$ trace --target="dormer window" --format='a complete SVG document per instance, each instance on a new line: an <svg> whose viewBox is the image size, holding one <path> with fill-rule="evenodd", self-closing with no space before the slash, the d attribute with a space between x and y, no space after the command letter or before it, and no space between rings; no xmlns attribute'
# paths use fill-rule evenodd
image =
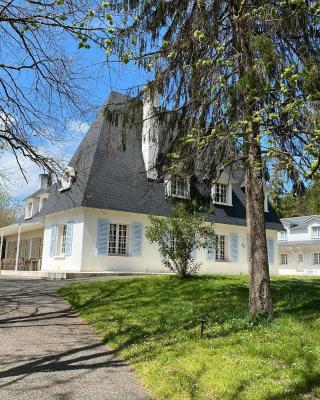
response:
<svg viewBox="0 0 320 400"><path fill-rule="evenodd" d="M26 219L28 219L32 217L32 201L30 201L26 203L25 218Z"/></svg>
<svg viewBox="0 0 320 400"><path fill-rule="evenodd" d="M188 178L173 178L171 179L166 181L166 195L172 197L186 199L190 198L190 182Z"/></svg>
<svg viewBox="0 0 320 400"><path fill-rule="evenodd" d="M311 238L314 239L320 239L320 226L315 226L311 227Z"/></svg>
<svg viewBox="0 0 320 400"><path fill-rule="evenodd" d="M47 197L42 197L41 199L40 197L39 210L40 211L43 207L44 205L47 200Z"/></svg>
<svg viewBox="0 0 320 400"><path fill-rule="evenodd" d="M287 231L281 231L279 234L279 240L287 240L287 237L288 239Z"/></svg>
<svg viewBox="0 0 320 400"><path fill-rule="evenodd" d="M217 204L223 205L227 205L231 206L232 204L232 187L231 183L217 183L212 186L212 198L214 203Z"/></svg>

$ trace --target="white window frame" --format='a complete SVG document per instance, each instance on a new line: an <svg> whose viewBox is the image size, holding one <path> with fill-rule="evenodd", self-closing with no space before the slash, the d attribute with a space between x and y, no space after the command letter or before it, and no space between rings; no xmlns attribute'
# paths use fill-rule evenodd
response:
<svg viewBox="0 0 320 400"><path fill-rule="evenodd" d="M320 226L311 226L311 239L320 239ZM314 231L316 231L316 234L314 234Z"/></svg>
<svg viewBox="0 0 320 400"><path fill-rule="evenodd" d="M211 192L211 194L212 200L214 204L230 206L232 206L232 183L230 182L219 182L219 181L212 185ZM221 190L223 186L225 189L225 200L220 198L221 199L216 199L217 193L217 189L219 189L218 192L221 193Z"/></svg>
<svg viewBox="0 0 320 400"><path fill-rule="evenodd" d="M63 258L65 257L66 247L66 242L67 224L65 223L61 223L56 225L57 229L56 228L55 247L54 257L58 259L62 257Z"/></svg>
<svg viewBox="0 0 320 400"><path fill-rule="evenodd" d="M318 252L314 253L313 254L313 264L316 265L320 265L320 253Z"/></svg>
<svg viewBox="0 0 320 400"><path fill-rule="evenodd" d="M173 235L169 235L168 240L168 246L173 252L175 249L175 237Z"/></svg>
<svg viewBox="0 0 320 400"><path fill-rule="evenodd" d="M279 234L279 239L280 241L284 241L288 240L288 234L287 230L283 231L280 231Z"/></svg>
<svg viewBox="0 0 320 400"><path fill-rule="evenodd" d="M280 256L280 265L288 265L288 254L286 253L281 253Z"/></svg>
<svg viewBox="0 0 320 400"><path fill-rule="evenodd" d="M64 256L66 253L66 247L67 229L67 224L63 224L61 227L61 231L60 233L61 237L60 238L60 254Z"/></svg>
<svg viewBox="0 0 320 400"><path fill-rule="evenodd" d="M129 225L121 223L110 223L109 230L108 253L108 255L113 256L127 256L129 253L128 245L129 241ZM113 251L111 252L111 243ZM115 235L113 231L111 231L115 229ZM124 231L126 233L123 235Z"/></svg>
<svg viewBox="0 0 320 400"><path fill-rule="evenodd" d="M217 234L216 242L215 247L215 260L218 261L227 261L227 235L225 234Z"/></svg>
<svg viewBox="0 0 320 400"><path fill-rule="evenodd" d="M31 199L29 202L28 200L26 204L25 215L25 219L30 219L32 217L33 211L33 202Z"/></svg>
<svg viewBox="0 0 320 400"><path fill-rule="evenodd" d="M165 185L166 183L166 195L171 197L185 199L189 199L190 197L190 179L188 178L171 178L167 180L166 179Z"/></svg>

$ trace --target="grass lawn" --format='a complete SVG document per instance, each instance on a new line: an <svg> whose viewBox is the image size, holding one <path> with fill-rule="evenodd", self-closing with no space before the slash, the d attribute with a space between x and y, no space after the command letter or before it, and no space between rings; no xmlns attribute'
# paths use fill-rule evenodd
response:
<svg viewBox="0 0 320 400"><path fill-rule="evenodd" d="M73 306L85 320L92 324L109 346L117 351L120 356L133 366L154 398L175 400L196 399L206 400L217 399L266 399L270 400L287 399L320 399L320 279L279 278L271 280L275 314L272 321L253 322L247 314L247 278L239 276L201 276L183 281L171 276L121 279L74 284L62 288L60 292ZM207 320L204 336L200 337L200 319Z"/></svg>

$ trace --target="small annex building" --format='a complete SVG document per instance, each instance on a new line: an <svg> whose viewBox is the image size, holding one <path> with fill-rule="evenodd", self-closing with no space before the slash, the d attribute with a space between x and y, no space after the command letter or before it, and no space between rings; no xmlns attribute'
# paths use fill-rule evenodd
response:
<svg viewBox="0 0 320 400"><path fill-rule="evenodd" d="M138 101L141 124L135 124L126 135L124 141L121 119L129 101L127 97L113 91L83 139L64 172L62 181L50 185L45 174L40 175L40 188L26 199L25 216L14 224L0 229L1 241L1 270L65 272L140 272L145 273L164 272L158 248L147 240L144 234L149 215L167 216L170 212L173 198L188 198L190 194L190 183L188 179L178 180L169 178L164 181L157 181L154 164L159 152L158 137L161 133L158 128L152 131L151 118L142 118L149 115L154 103ZM243 186L243 175L240 170L221 177L212 188L213 212L206 218L215 222L215 231L219 235L218 246L198 251L195 257L201 264L200 273L248 273L247 235L245 201ZM282 223L266 199L265 211L270 269L271 274L278 274L278 232L283 230ZM118 124L106 117L106 111L118 114Z"/></svg>
<svg viewBox="0 0 320 400"><path fill-rule="evenodd" d="M320 215L312 215L310 216L302 216L282 219L284 229L280 231L278 236L279 256L279 273L282 275L320 275Z"/></svg>

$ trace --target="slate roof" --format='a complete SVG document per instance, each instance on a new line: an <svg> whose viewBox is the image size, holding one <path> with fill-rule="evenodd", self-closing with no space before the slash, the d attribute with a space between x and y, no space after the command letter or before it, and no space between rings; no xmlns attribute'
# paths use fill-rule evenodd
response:
<svg viewBox="0 0 320 400"><path fill-rule="evenodd" d="M24 201L25 201L32 198L39 197L43 194L49 192L49 189L44 190L46 189L40 188L42 189L39 189L30 195L25 198Z"/></svg>
<svg viewBox="0 0 320 400"><path fill-rule="evenodd" d="M320 215L313 215L309 216L303 216L287 218L281 219L282 223L289 228L290 228L291 233L293 231L307 231L308 227L308 223L307 222L313 218L318 219L320 220Z"/></svg>
<svg viewBox="0 0 320 400"><path fill-rule="evenodd" d="M105 106L110 110L122 110L130 99L118 93L111 92L108 100L101 110L70 161L69 165L73 167L77 173L77 178L70 190L60 193L56 184L51 187L51 194L38 215L39 217L72 208L79 207L84 207L122 211L136 213L160 215L164 216L169 214L171 206L170 202L165 196L164 184L159 182L150 182L147 178L141 148L142 132L140 123L133 127L126 135L126 147L124 151L121 145L121 139L122 131L120 126L112 123L104 115ZM245 226L246 222L245 201L244 192L241 186L243 180L239 172L237 176L238 183L233 185L233 207L215 205L214 214L208 216L208 220L213 220L218 223ZM270 211L266 214L266 225L268 229L282 230L283 226L275 212L270 206Z"/></svg>

